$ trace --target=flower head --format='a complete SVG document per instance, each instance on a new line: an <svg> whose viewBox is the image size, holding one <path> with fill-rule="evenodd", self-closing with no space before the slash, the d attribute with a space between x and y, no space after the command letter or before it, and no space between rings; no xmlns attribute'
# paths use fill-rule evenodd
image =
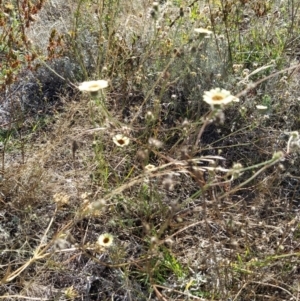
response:
<svg viewBox="0 0 300 301"><path fill-rule="evenodd" d="M157 167L153 166L155 165L149 164L144 167L146 171L150 171L155 169Z"/></svg>
<svg viewBox="0 0 300 301"><path fill-rule="evenodd" d="M70 196L63 193L56 193L53 197L55 203L60 207L61 207L69 203Z"/></svg>
<svg viewBox="0 0 300 301"><path fill-rule="evenodd" d="M151 111L147 111L146 115L145 116L146 121L150 122L154 120L155 120L155 116L154 115Z"/></svg>
<svg viewBox="0 0 300 301"><path fill-rule="evenodd" d="M267 106L261 105L256 105L256 108L259 110L266 110L269 108Z"/></svg>
<svg viewBox="0 0 300 301"><path fill-rule="evenodd" d="M113 237L112 235L108 233L105 233L100 235L97 241L97 245L108 248L109 247L113 244Z"/></svg>
<svg viewBox="0 0 300 301"><path fill-rule="evenodd" d="M232 176L232 179L236 179L243 174L242 170L243 168L242 164L238 163L234 163L232 168L229 172L229 174L233 175Z"/></svg>
<svg viewBox="0 0 300 301"><path fill-rule="evenodd" d="M204 94L203 99L206 103L210 104L212 108L218 107L222 107L222 106L227 104L233 101L235 102L239 102L239 99L231 94L230 92L224 89L217 88L209 91L205 91Z"/></svg>
<svg viewBox="0 0 300 301"><path fill-rule="evenodd" d="M129 138L121 134L117 134L117 135L113 137L113 141L117 146L122 147L127 146L129 144L130 140Z"/></svg>
<svg viewBox="0 0 300 301"><path fill-rule="evenodd" d="M148 141L149 145L153 147L160 148L164 147L163 146L163 142L160 141L160 140L153 138L149 138Z"/></svg>
<svg viewBox="0 0 300 301"><path fill-rule="evenodd" d="M152 4L155 9L157 9L159 5L159 2L153 2L153 4Z"/></svg>
<svg viewBox="0 0 300 301"><path fill-rule="evenodd" d="M200 34L211 35L213 32L207 29L203 28L195 28L194 30L195 32Z"/></svg>
<svg viewBox="0 0 300 301"><path fill-rule="evenodd" d="M104 80L99 80L95 81L87 81L80 84L78 88L81 91L89 92L93 94L93 93L97 93L98 91L107 87L108 87L108 81Z"/></svg>

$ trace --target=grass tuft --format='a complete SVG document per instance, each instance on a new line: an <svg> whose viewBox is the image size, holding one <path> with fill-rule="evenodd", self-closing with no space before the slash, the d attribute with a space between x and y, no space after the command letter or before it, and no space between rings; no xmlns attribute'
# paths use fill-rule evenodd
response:
<svg viewBox="0 0 300 301"><path fill-rule="evenodd" d="M295 1L141 1L106 0L42 1L18 0L0 4L0 200L0 300L259 300L298 300L299 230L298 208L300 199L299 148L299 58L297 44L299 33L299 4Z"/></svg>

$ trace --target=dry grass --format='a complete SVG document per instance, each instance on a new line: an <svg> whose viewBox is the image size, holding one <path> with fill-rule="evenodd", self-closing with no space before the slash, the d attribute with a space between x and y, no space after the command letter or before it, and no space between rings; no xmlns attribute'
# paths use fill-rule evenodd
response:
<svg viewBox="0 0 300 301"><path fill-rule="evenodd" d="M29 73L21 70L18 78L1 97L1 107L7 114L2 114L0 137L1 144L0 217L0 300L277 300L299 300L299 203L300 199L299 148L299 68L293 41L297 41L299 16L297 2L271 2L265 7L262 1L219 2L186 1L158 4L158 10L146 1L132 2L114 1L96 6L79 0L74 2L48 1L27 33L33 41L32 52L37 50L42 67ZM203 92L217 87L225 88L240 98L240 102L231 104L216 115L203 101ZM53 28L64 36L60 58L43 59L49 42L43 32L51 33ZM78 92L78 82L98 78L109 80L109 87L96 96ZM112 235L114 244L105 246L97 244L98 237L105 232ZM130 138L130 143L121 148L112 141L118 133ZM214 32L209 39L195 33L194 28L208 28ZM256 105L266 105L266 111L257 110ZM57 15L64 19L51 21Z"/></svg>

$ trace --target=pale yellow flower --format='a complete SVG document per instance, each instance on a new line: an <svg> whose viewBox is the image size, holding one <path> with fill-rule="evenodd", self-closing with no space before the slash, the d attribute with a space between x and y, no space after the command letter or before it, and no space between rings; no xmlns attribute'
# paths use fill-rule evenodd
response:
<svg viewBox="0 0 300 301"><path fill-rule="evenodd" d="M80 84L78 88L81 91L89 92L91 93L96 92L100 90L108 87L108 81L104 80L99 80L95 81L87 81Z"/></svg>
<svg viewBox="0 0 300 301"><path fill-rule="evenodd" d="M266 110L269 108L267 106L261 105L256 105L256 108L259 110Z"/></svg>
<svg viewBox="0 0 300 301"><path fill-rule="evenodd" d="M217 88L209 91L205 91L204 94L203 99L206 103L210 104L213 109L215 106L219 107L227 104L233 101L235 102L239 102L239 99L231 94L230 92L224 89Z"/></svg>
<svg viewBox="0 0 300 301"><path fill-rule="evenodd" d="M144 167L146 171L150 171L156 168L154 165L150 164L149 164Z"/></svg>
<svg viewBox="0 0 300 301"><path fill-rule="evenodd" d="M97 241L97 245L108 248L109 247L113 244L113 237L112 235L108 233L105 233L100 235Z"/></svg>
<svg viewBox="0 0 300 301"><path fill-rule="evenodd" d="M129 144L130 140L129 138L121 134L117 134L117 135L113 137L113 141L117 146L122 147L127 146Z"/></svg>
<svg viewBox="0 0 300 301"><path fill-rule="evenodd" d="M213 32L207 29L203 28L196 28L193 30L197 33L209 35L211 35Z"/></svg>

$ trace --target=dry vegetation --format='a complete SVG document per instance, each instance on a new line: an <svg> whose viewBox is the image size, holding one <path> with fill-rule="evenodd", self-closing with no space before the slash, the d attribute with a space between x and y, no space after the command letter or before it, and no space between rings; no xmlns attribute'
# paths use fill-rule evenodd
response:
<svg viewBox="0 0 300 301"><path fill-rule="evenodd" d="M0 1L0 83L1 87L0 102L0 300L215 300L243 301L248 300L300 300L299 258L300 238L299 214L300 198L299 146L300 112L299 69L300 3L294 0L235 0L178 0L154 2L143 0L54 0L42 1ZM203 100L206 92L216 88L226 89L240 99L225 106L210 106ZM109 86L94 93L82 92L80 82L103 79Z"/></svg>

